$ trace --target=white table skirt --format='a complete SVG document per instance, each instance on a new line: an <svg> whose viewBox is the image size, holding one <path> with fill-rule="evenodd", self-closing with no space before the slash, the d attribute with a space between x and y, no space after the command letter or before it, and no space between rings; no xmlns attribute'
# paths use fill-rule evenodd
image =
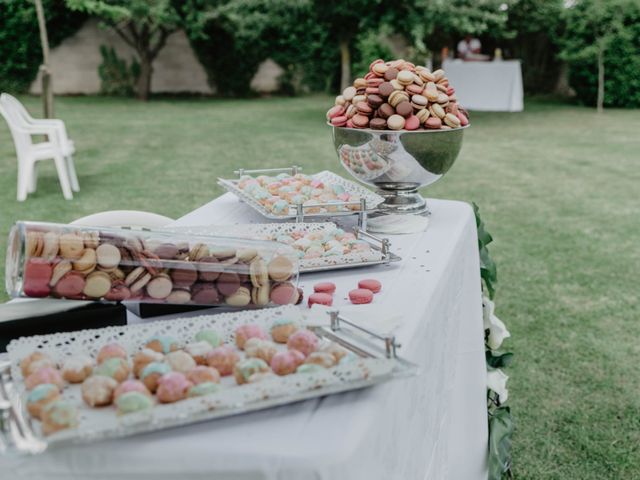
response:
<svg viewBox="0 0 640 480"><path fill-rule="evenodd" d="M465 62L461 60L448 60L443 63L442 67L445 71L451 85L455 88L459 103L468 110L518 112L523 110L523 85L521 69L521 64L519 60L511 60L487 62Z"/></svg>
<svg viewBox="0 0 640 480"><path fill-rule="evenodd" d="M486 479L487 428L484 353L477 240L473 212L466 203L431 200L432 222L425 233L390 237L393 251L404 257L401 263L389 266L311 274L301 277L301 284L308 294L315 282L329 279L338 285L334 306L348 305L344 294L363 277L379 278L385 286L374 302L394 306L405 315L396 335L402 344L400 355L421 365L421 375L367 389L181 428L90 445L53 450L34 458L0 459L0 479L148 479L303 480L310 479L350 480L397 479ZM263 219L228 194L181 218L176 224L189 225L259 221Z"/></svg>

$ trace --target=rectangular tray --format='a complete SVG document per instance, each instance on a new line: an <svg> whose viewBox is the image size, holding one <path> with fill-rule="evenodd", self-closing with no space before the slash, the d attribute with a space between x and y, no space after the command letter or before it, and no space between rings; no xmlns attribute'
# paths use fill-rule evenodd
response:
<svg viewBox="0 0 640 480"><path fill-rule="evenodd" d="M267 174L288 173L295 174L301 171L301 167L293 166L294 167L272 169L250 170L241 169L234 172L239 176L234 179L218 178L218 184L235 195L242 201L246 203L266 218L274 220L294 220L301 222L306 218L326 218L355 215L360 213L361 206L356 210L347 210L346 206L353 202L325 204L318 203L308 206L290 204L289 211L286 215L276 215L269 211L261 204L237 186L240 176L248 174ZM384 200L381 196L354 182L346 179L330 171L323 171L311 176L326 183L333 183L342 185L347 192L359 195L361 199L360 205L364 205L365 213L372 213L376 211L378 205ZM345 211L312 213L306 213L304 208L345 205ZM361 220L361 224L365 222Z"/></svg>
<svg viewBox="0 0 640 480"><path fill-rule="evenodd" d="M279 235L291 233L295 231L314 232L325 232L337 228L336 224L331 222L307 223L276 223L196 226L183 226L169 227L162 229L172 232L197 235L231 236L235 237L258 238L268 240L276 240ZM383 264L400 261L401 258L390 251L390 241L380 238L358 229L354 229L357 238L367 241L371 248L369 252L353 252L348 254L312 259L300 259L299 268L300 273L307 273L330 270L362 267Z"/></svg>
<svg viewBox="0 0 640 480"><path fill-rule="evenodd" d="M63 430L47 437L41 434L39 422L30 419L24 406L25 391L19 361L33 351L41 349L59 360L71 354L83 352L95 356L101 345L117 341L130 352L137 350L150 337L157 334L170 335L185 343L192 340L198 331L212 327L221 333L226 343L234 343L233 332L238 325L246 323L258 324L266 329L278 318L285 316L299 321L304 324L302 311L294 305L257 311L247 311L161 321L143 324L21 338L12 342L8 349L10 361L0 366L0 424L5 436L0 435L0 452L35 454L54 446L92 442L110 438L125 437L258 410L331 394L363 388L395 378L415 375L418 367L395 356L397 345L393 336L384 337L362 329L333 312L330 325L309 327L325 342L337 342L356 356L353 360L317 373L279 376L253 383L238 386L228 377L223 377L223 390L212 395L187 399L171 404L157 404L152 410L118 416L114 407L88 408L81 399L79 385L67 385L62 396L77 405L80 413L80 425L74 429Z"/></svg>

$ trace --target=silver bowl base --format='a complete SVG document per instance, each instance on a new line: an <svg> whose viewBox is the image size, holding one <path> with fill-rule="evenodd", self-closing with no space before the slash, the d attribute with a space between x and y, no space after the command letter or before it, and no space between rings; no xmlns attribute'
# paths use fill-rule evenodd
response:
<svg viewBox="0 0 640 480"><path fill-rule="evenodd" d="M416 189L408 190L390 190L378 188L377 193L385 199L377 208L378 212L377 215L392 214L430 215L426 200L418 193Z"/></svg>

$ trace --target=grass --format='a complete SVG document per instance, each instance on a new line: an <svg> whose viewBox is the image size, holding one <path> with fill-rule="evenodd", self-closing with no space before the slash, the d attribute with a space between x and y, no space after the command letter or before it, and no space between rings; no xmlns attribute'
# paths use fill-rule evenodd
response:
<svg viewBox="0 0 640 480"><path fill-rule="evenodd" d="M514 470L517 479L640 479L640 324L639 319L640 221L639 111L612 110L598 116L593 110L556 103L528 102L524 114L474 113L459 160L448 176L427 190L428 196L476 201L495 240L490 249L499 266L497 313L508 325L513 336L505 346L516 353L516 362L510 369L510 401L518 427L514 445ZM63 200L52 165L42 167L38 192L23 203L16 203L16 164L8 131L0 126L0 251L4 249L9 226L19 218L65 222L92 212L114 209L143 209L177 217L221 194L215 177L230 174L235 166L257 167L302 164L310 171L329 169L341 173L322 118L331 99L324 97L243 101L203 100L157 100L147 104L126 100L87 97L57 99L57 114L65 120L78 148L77 163L82 190L71 203ZM32 112L40 110L36 99L25 99Z"/></svg>

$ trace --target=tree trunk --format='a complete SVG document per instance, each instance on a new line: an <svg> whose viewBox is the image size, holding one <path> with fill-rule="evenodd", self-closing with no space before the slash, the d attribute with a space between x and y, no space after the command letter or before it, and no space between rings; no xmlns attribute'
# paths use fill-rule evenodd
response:
<svg viewBox="0 0 640 480"><path fill-rule="evenodd" d="M598 56L597 60L598 66L598 80L597 103L597 112L602 114L604 106L604 98L605 88L604 84L605 78L604 55L604 46L601 42L598 47Z"/></svg>
<svg viewBox="0 0 640 480"><path fill-rule="evenodd" d="M53 91L51 73L49 66L49 43L43 6L41 0L36 0L35 3L43 56L43 63L40 67L42 82L42 93L44 118L53 118Z"/></svg>
<svg viewBox="0 0 640 480"><path fill-rule="evenodd" d="M340 41L341 63L341 75L340 90L342 91L346 88L352 83L351 78L351 59L349 47L349 42L346 38Z"/></svg>
<svg viewBox="0 0 640 480"><path fill-rule="evenodd" d="M149 98L151 86L151 78L153 69L152 64L152 60L148 54L139 54L140 60L140 73L139 77L137 81L137 98L146 102Z"/></svg>

